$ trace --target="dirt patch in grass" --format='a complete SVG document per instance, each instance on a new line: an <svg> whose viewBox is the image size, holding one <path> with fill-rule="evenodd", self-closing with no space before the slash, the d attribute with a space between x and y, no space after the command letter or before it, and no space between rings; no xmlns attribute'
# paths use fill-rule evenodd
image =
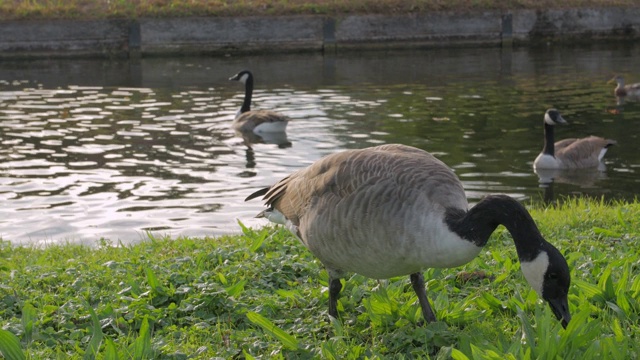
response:
<svg viewBox="0 0 640 360"><path fill-rule="evenodd" d="M553 0L510 0L506 1L496 0L230 0L226 1L214 0L0 0L0 20L33 19L89 19L112 18L167 17L205 16L265 16L307 14L338 15L343 14L391 14L420 13L434 11L459 11L534 9L624 7L638 6L638 0L567 0L560 2Z"/></svg>

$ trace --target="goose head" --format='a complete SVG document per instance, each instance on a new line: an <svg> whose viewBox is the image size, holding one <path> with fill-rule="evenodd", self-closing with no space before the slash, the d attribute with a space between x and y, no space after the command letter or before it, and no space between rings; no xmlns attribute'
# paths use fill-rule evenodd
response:
<svg viewBox="0 0 640 360"><path fill-rule="evenodd" d="M229 80L234 81L238 81L246 85L248 80L253 78L251 71L245 70L240 71L240 72L229 78Z"/></svg>
<svg viewBox="0 0 640 360"><path fill-rule="evenodd" d="M571 319L567 298L570 284L570 273L569 268L565 259L559 251L553 245L545 242L537 255L530 259L521 259L521 269L525 278L530 285L538 294L542 298L547 301L552 311L556 317L562 324L565 329Z"/></svg>
<svg viewBox="0 0 640 360"><path fill-rule="evenodd" d="M551 108L553 109L548 109L545 113L544 120L545 124L552 126L559 125L557 124L563 125L567 124L567 122L561 115L558 110Z"/></svg>
<svg viewBox="0 0 640 360"><path fill-rule="evenodd" d="M230 80L241 82L245 88L245 94L241 108L237 110L236 116L236 120L242 114L247 112L251 110L251 104L253 88L253 76L251 72L247 70L243 70L228 79Z"/></svg>

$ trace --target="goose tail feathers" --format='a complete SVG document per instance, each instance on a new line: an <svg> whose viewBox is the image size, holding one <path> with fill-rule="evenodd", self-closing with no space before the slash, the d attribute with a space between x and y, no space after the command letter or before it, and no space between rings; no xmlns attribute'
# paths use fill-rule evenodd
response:
<svg viewBox="0 0 640 360"><path fill-rule="evenodd" d="M253 193L246 197L244 201L248 201L254 199L258 197L263 196L269 191L270 187L265 187Z"/></svg>

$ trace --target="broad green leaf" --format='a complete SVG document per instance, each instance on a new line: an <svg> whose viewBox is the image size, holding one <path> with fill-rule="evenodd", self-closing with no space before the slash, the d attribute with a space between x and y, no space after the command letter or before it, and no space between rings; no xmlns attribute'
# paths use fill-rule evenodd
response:
<svg viewBox="0 0 640 360"><path fill-rule="evenodd" d="M237 220L238 225L240 226L242 231L245 236L249 236L249 237L254 235L254 231L247 227L239 220Z"/></svg>
<svg viewBox="0 0 640 360"><path fill-rule="evenodd" d="M4 329L0 329L0 351L6 360L22 360L26 359L25 355L22 350L19 339L12 333Z"/></svg>
<svg viewBox="0 0 640 360"><path fill-rule="evenodd" d="M288 349L295 350L299 348L298 340L293 336L287 333L278 327L269 320L257 313L253 312L248 312L246 315L249 320L253 323L261 327L265 331L276 338L278 340Z"/></svg>
<svg viewBox="0 0 640 360"><path fill-rule="evenodd" d="M451 351L451 358L454 360L469 360L469 359L465 354L458 350L454 348L452 348Z"/></svg>
<svg viewBox="0 0 640 360"><path fill-rule="evenodd" d="M334 330L334 336L340 337L344 336L344 329L341 321L335 318L331 317L330 318L331 324Z"/></svg>
<svg viewBox="0 0 640 360"><path fill-rule="evenodd" d="M247 282L246 280L241 280L233 285L225 288L225 289L229 296L234 297L235 297L242 293Z"/></svg>
<svg viewBox="0 0 640 360"><path fill-rule="evenodd" d="M218 278L223 285L227 285L228 282L225 276L222 272L218 272L217 274Z"/></svg>
<svg viewBox="0 0 640 360"><path fill-rule="evenodd" d="M152 350L151 338L149 322L147 317L145 317L141 325L140 332L138 337L134 343L134 359L138 360L149 359L151 358L151 348Z"/></svg>
<svg viewBox="0 0 640 360"><path fill-rule="evenodd" d="M92 322L91 330L92 332L92 336L86 349L83 358L84 360L88 360L95 359L96 355L97 355L101 345L103 337L103 333L102 331L100 322L93 308L89 306L89 310Z"/></svg>
<svg viewBox="0 0 640 360"><path fill-rule="evenodd" d="M615 297L615 293L612 279L611 277L612 273L612 269L611 264L605 268L598 281L598 285L603 292L607 299L612 299Z"/></svg>
<svg viewBox="0 0 640 360"><path fill-rule="evenodd" d="M147 281L149 285L154 292L159 295L167 295L167 292L163 285L160 283L155 274L150 268L146 267L145 266L145 270Z"/></svg>
<svg viewBox="0 0 640 360"><path fill-rule="evenodd" d="M616 318L614 318L611 327L613 332L615 336L616 341L621 342L625 339L625 335L620 324L619 320Z"/></svg>
<svg viewBox="0 0 640 360"><path fill-rule="evenodd" d="M22 323L24 331L24 341L28 344L30 343L33 335L33 329L37 319L37 312L34 306L30 302L26 302L22 309Z"/></svg>
<svg viewBox="0 0 640 360"><path fill-rule="evenodd" d="M105 354L103 360L119 360L119 357L118 352L114 343L111 339L107 338L106 337L105 343L106 347Z"/></svg>
<svg viewBox="0 0 640 360"><path fill-rule="evenodd" d="M483 292L482 295L482 300L483 298L485 304L488 305L489 309L495 310L499 311L503 309L503 307L502 303L499 299L492 295L487 292Z"/></svg>
<svg viewBox="0 0 640 360"><path fill-rule="evenodd" d="M633 310L626 295L624 291L619 291L616 298L616 303L620 309L624 312L627 317Z"/></svg>
<svg viewBox="0 0 640 360"><path fill-rule="evenodd" d="M616 213L619 223L628 231L632 230L631 229L631 228L627 222L625 220L623 216L622 209L623 208L618 208Z"/></svg>
<svg viewBox="0 0 640 360"><path fill-rule="evenodd" d="M254 357L250 354L246 352L247 351L243 349L243 355L245 359L246 360L255 360L255 357Z"/></svg>
<svg viewBox="0 0 640 360"><path fill-rule="evenodd" d="M606 237L617 238L621 237L621 234L615 231L598 227L594 227L593 230L595 234L604 236Z"/></svg>
<svg viewBox="0 0 640 360"><path fill-rule="evenodd" d="M261 247L264 242L268 237L268 232L264 231L259 234L254 236L253 240L249 248L251 252L255 252Z"/></svg>
<svg viewBox="0 0 640 360"><path fill-rule="evenodd" d="M589 299L596 299L600 301L604 301L604 294L602 290L597 286L579 279L576 279L574 282L585 294Z"/></svg>

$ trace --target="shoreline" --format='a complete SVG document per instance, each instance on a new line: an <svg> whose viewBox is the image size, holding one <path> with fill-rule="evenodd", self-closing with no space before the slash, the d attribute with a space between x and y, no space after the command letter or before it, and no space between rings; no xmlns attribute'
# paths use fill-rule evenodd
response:
<svg viewBox="0 0 640 360"><path fill-rule="evenodd" d="M340 16L304 15L237 17L147 18L132 20L20 20L0 22L0 59L27 59L85 57L114 58L135 58L157 56L211 55L229 55L283 52L313 52L332 53L351 50L481 46L506 47L553 43L592 43L597 41L632 40L640 38L640 6L590 9L534 10L417 13L401 15L346 15Z"/></svg>

